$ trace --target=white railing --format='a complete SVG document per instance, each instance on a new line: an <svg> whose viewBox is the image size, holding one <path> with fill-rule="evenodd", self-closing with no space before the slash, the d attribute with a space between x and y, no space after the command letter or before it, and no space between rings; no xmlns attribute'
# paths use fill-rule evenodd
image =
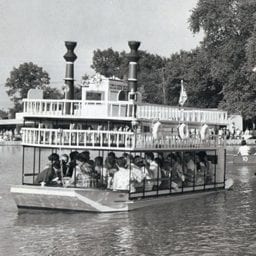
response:
<svg viewBox="0 0 256 256"><path fill-rule="evenodd" d="M70 100L45 100L23 99L24 109L24 116L62 117L77 118L105 118L130 119L134 114L134 106L131 102L125 101L92 101ZM144 104L137 106L137 118L141 119L158 120L180 122L189 122L213 124L218 124L223 125L228 124L228 117L227 112L215 109L201 109L183 108L160 105Z"/></svg>
<svg viewBox="0 0 256 256"><path fill-rule="evenodd" d="M216 136L215 135L210 137L209 139L203 140L197 136L190 137L186 139L180 139L180 137L176 135L171 135L167 133L164 133L156 139L155 139L151 133L143 133L141 134L137 134L136 139L136 148L139 149L150 149L154 148L159 149L198 149L215 148L221 146L226 146L226 141L223 139Z"/></svg>
<svg viewBox="0 0 256 256"><path fill-rule="evenodd" d="M73 148L71 147L82 148L86 147L95 148L113 148L111 147L120 148L134 148L134 134L131 132L109 131L87 130L76 130L54 129L30 128L22 128L22 141L23 145L41 146L56 147L60 147Z"/></svg>
<svg viewBox="0 0 256 256"><path fill-rule="evenodd" d="M183 108L175 107L160 105L154 105L147 104L138 106L137 113L137 117L140 118L150 119L171 121L180 122L191 122L213 124L221 124L223 125L228 123L228 116L227 112L215 109L201 109Z"/></svg>
<svg viewBox="0 0 256 256"><path fill-rule="evenodd" d="M26 116L61 117L78 118L125 118L130 119L134 114L134 106L132 103L125 101L107 101L109 102L101 101L92 101L70 100L47 100L45 99L41 100L27 99L23 99L23 115Z"/></svg>
<svg viewBox="0 0 256 256"><path fill-rule="evenodd" d="M76 130L33 128L22 128L22 145L61 148L82 148L109 149L133 150L140 149L190 149L213 148L225 145L225 141L217 138L217 136L207 140L202 140L196 137L182 140L176 135L164 134L155 140L151 133L143 133L137 134L133 132L110 131L98 130Z"/></svg>

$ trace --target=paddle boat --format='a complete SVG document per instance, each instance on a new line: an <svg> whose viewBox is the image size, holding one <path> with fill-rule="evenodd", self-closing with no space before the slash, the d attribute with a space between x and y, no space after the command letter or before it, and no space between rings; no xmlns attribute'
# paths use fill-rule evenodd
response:
<svg viewBox="0 0 256 256"><path fill-rule="evenodd" d="M139 42L130 40L129 69L128 82L115 78L107 78L97 74L81 87L82 95L80 100L74 99L74 67L76 42L65 42L68 51L64 56L66 61L65 94L65 99L43 99L43 92L31 90L28 94L28 98L23 100L23 109L24 125L22 129L22 185L11 186L11 191L18 208L62 210L94 212L108 212L127 211L157 204L165 204L177 200L188 199L222 191L232 187L233 181L226 177L226 147L225 140L209 132L211 128L227 126L228 120L226 111L215 109L201 109L151 104L143 102L141 95L137 90L137 67ZM61 169L61 183L56 186L40 184L36 182L46 163L47 156L52 153L69 155L75 151L86 151L92 160L101 157L103 164L98 178L91 177L86 182L79 183L73 172L75 179L71 182L72 177L66 177ZM113 184L104 183L104 179L111 179L106 166L106 160L110 154L117 158L140 159L140 164L135 161L124 167L118 166L113 179L120 170L128 172L129 182L125 189L119 187L115 189ZM173 171L178 165L182 174L179 178ZM142 177L134 177L134 168L135 164ZM154 171L152 176L152 167Z"/></svg>

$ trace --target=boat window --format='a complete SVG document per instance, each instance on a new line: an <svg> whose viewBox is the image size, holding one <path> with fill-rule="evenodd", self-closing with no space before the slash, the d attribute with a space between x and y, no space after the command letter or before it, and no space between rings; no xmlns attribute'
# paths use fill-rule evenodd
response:
<svg viewBox="0 0 256 256"><path fill-rule="evenodd" d="M95 92L87 92L86 95L86 100L96 100L98 101L103 100L103 93Z"/></svg>
<svg viewBox="0 0 256 256"><path fill-rule="evenodd" d="M121 101L127 101L128 100L128 96L127 91L119 91L118 96L118 100Z"/></svg>

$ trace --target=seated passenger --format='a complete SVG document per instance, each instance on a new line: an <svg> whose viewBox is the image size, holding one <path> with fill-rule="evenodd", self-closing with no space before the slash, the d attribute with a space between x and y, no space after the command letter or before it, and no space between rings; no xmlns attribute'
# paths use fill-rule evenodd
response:
<svg viewBox="0 0 256 256"><path fill-rule="evenodd" d="M193 159L193 153L191 152L187 152L185 153L184 154L184 168L185 182L185 186L192 186L194 183L194 179L196 175L196 165Z"/></svg>
<svg viewBox="0 0 256 256"><path fill-rule="evenodd" d="M94 161L94 171L96 176L97 182L100 182L100 185L103 185L103 158L100 156L99 156L95 158Z"/></svg>
<svg viewBox="0 0 256 256"><path fill-rule="evenodd" d="M98 176L98 172L95 171L95 164L94 159L93 161L92 159L88 161L89 166L87 167L90 168L90 179L91 179L90 183L90 187L96 187L98 182L98 180L100 176Z"/></svg>
<svg viewBox="0 0 256 256"><path fill-rule="evenodd" d="M251 148L247 145L245 140L242 140L241 142L241 146L240 146L238 151L238 155L245 156L246 156L250 155L251 151Z"/></svg>
<svg viewBox="0 0 256 256"><path fill-rule="evenodd" d="M104 188L107 188L108 184L108 172L109 172L107 168L106 169L106 164L107 160L105 158L105 164L103 164L103 158L101 157L100 156L101 160L97 160L95 157L95 171L99 173L100 173L100 177L99 184L97 184ZM99 163L96 162L100 161L99 162ZM115 172L117 170L116 168ZM102 164L101 162L102 160Z"/></svg>
<svg viewBox="0 0 256 256"><path fill-rule="evenodd" d="M108 189L112 189L112 185L114 173L118 170L116 163L116 159L115 154L114 152L109 152L107 158L105 160L106 177L107 181L107 187Z"/></svg>
<svg viewBox="0 0 256 256"><path fill-rule="evenodd" d="M200 160L199 161L199 165L197 169L198 169L201 176L204 175L204 179L205 184L211 184L213 180L214 176L214 168L212 164L208 159L207 155L205 151L201 151L197 153L197 154Z"/></svg>
<svg viewBox="0 0 256 256"><path fill-rule="evenodd" d="M59 156L59 155L55 153L53 153L47 157L49 161L45 168L44 168L42 172L39 173L36 179L35 184L41 184L41 186L52 186L61 185L60 165Z"/></svg>
<svg viewBox="0 0 256 256"><path fill-rule="evenodd" d="M176 156L173 154L168 154L165 160L164 159L162 170L161 168L162 174L162 180L161 185L160 185L162 189L170 189L170 184L171 184L171 188L176 189L178 188L178 184L173 181L173 179L179 179L180 183L181 181L177 174L180 172L176 172L176 176L171 176L174 174L175 170L174 165L177 160ZM178 165L176 162L176 171L178 166ZM181 170L181 174L182 172L182 167L180 164ZM170 182L171 180L171 183Z"/></svg>
<svg viewBox="0 0 256 256"><path fill-rule="evenodd" d="M196 155L195 153L195 161L196 169L195 184L198 185L203 185L204 183L204 179L205 177L207 172L207 168L205 163L202 159L202 154L197 153Z"/></svg>
<svg viewBox="0 0 256 256"><path fill-rule="evenodd" d="M157 188L160 184L161 175L161 171L159 166L155 160L154 159L154 154L151 152L146 152L145 155L146 167L148 174L147 172L146 178L148 181L149 189L151 186L151 189L157 189Z"/></svg>
<svg viewBox="0 0 256 256"><path fill-rule="evenodd" d="M172 154L173 164L172 171L171 176L172 174L172 181L179 186L182 186L182 184L185 180L185 177L183 172L181 156L178 154ZM172 186L175 187L177 186L173 186L173 184L172 183Z"/></svg>
<svg viewBox="0 0 256 256"><path fill-rule="evenodd" d="M77 165L73 173L73 175L71 179L71 183L72 183L79 187L90 187L90 175L92 167L90 165L89 167L88 158L85 154L81 153L79 153L77 157Z"/></svg>
<svg viewBox="0 0 256 256"><path fill-rule="evenodd" d="M73 172L77 164L76 161L77 157L79 153L76 151L72 151L69 155L70 161L68 165L68 169L66 173L67 178L68 177L72 177L73 176Z"/></svg>
<svg viewBox="0 0 256 256"><path fill-rule="evenodd" d="M62 173L63 176L67 176L69 166L68 164L69 158L67 154L62 154L60 158L61 169Z"/></svg>
<svg viewBox="0 0 256 256"><path fill-rule="evenodd" d="M129 191L129 185L130 175L129 170L125 168L126 164L126 161L124 157L121 157L116 159L116 164L118 169L119 170L115 172L113 178L113 191Z"/></svg>
<svg viewBox="0 0 256 256"><path fill-rule="evenodd" d="M129 169L127 170L131 172L131 192L134 192L139 190L143 190L144 180L146 176L142 169L143 165L144 167L143 160L140 156L136 156L135 158L131 158L130 161L131 161L129 166L127 168Z"/></svg>

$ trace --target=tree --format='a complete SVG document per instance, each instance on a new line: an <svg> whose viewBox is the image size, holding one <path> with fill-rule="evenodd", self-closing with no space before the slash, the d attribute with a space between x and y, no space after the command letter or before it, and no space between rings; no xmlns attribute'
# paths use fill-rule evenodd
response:
<svg viewBox="0 0 256 256"><path fill-rule="evenodd" d="M255 75L252 74L252 60L251 56L254 42L253 33L256 20L256 2L251 0L199 0L197 5L194 9L190 18L190 28L195 34L202 29L206 33L203 41L201 47L205 51L209 64L209 70L212 78L211 80L221 88L222 99L220 101L219 106L231 112L242 114L244 118L250 118L255 115L256 108L255 99L256 94L255 89Z"/></svg>
<svg viewBox="0 0 256 256"><path fill-rule="evenodd" d="M64 97L64 95L59 89L50 87L49 86L45 86L44 89L44 98L47 99L63 99Z"/></svg>
<svg viewBox="0 0 256 256"><path fill-rule="evenodd" d="M27 93L29 89L37 88L40 89L45 89L49 83L50 79L48 73L45 71L40 67L36 65L31 62L27 63L25 63L21 64L18 68L13 67L15 68L10 72L10 76L7 80L5 85L8 89L7 88L7 93L10 97L11 101L14 103L14 107L11 112L18 112L22 110L22 99L27 97Z"/></svg>
<svg viewBox="0 0 256 256"><path fill-rule="evenodd" d="M4 110L1 110L0 108L0 119L7 119L8 117L8 112Z"/></svg>
<svg viewBox="0 0 256 256"><path fill-rule="evenodd" d="M110 77L115 76L121 78L123 78L124 74L124 70L122 70L123 65L122 64L123 60L125 63L126 59L125 54L124 52L118 53L120 52L115 51L114 52L112 48L107 48L109 49L103 50L98 49L93 52L93 63L91 66L96 72L106 77Z"/></svg>
<svg viewBox="0 0 256 256"><path fill-rule="evenodd" d="M138 62L138 90L142 92L143 99L148 102L155 103L163 103L164 99L163 98L164 93L163 92L163 76L161 72L162 69L165 65L166 59L161 57L157 55L151 54L144 51L139 51L140 58ZM114 76L126 80L127 78L129 64L128 55L125 51L120 52L114 51L111 47L106 50L99 50L94 51L92 68L98 73L107 77L111 77Z"/></svg>

